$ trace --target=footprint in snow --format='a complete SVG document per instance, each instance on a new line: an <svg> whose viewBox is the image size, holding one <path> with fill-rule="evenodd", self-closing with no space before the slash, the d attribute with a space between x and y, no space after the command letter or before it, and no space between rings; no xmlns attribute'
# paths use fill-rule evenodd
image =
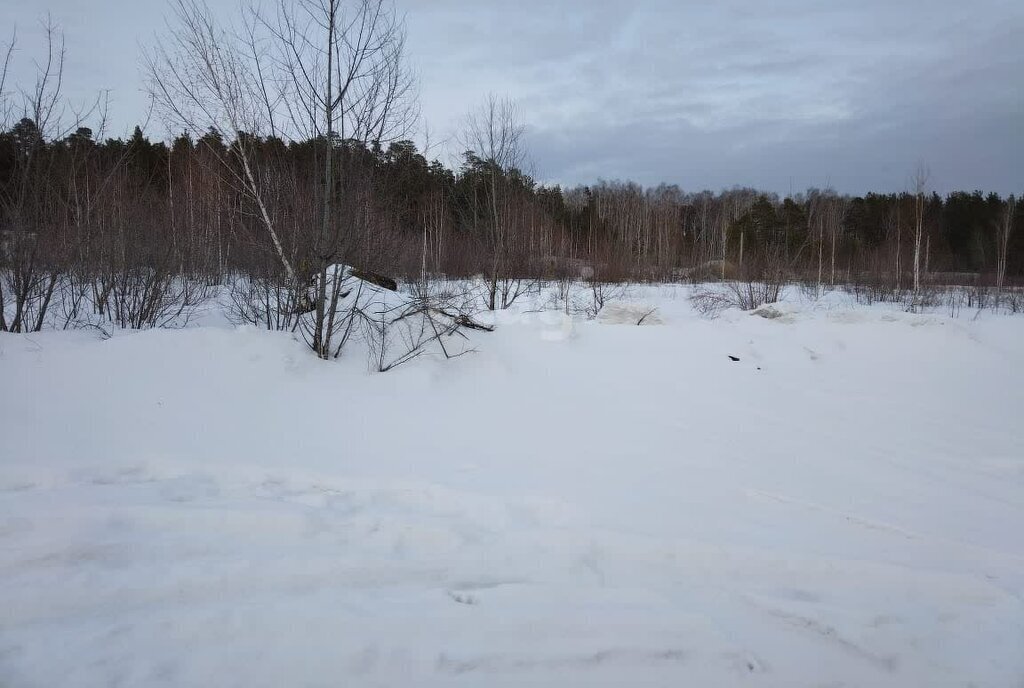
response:
<svg viewBox="0 0 1024 688"><path fill-rule="evenodd" d="M448 597L458 604L473 606L479 604L479 599L476 597L467 593L458 593L448 590L447 593Z"/></svg>

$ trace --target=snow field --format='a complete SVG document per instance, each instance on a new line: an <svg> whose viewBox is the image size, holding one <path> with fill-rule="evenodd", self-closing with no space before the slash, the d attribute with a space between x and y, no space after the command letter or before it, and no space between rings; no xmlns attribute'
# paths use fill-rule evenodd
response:
<svg viewBox="0 0 1024 688"><path fill-rule="evenodd" d="M496 332L470 334L476 353L449 361L425 357L386 374L370 374L359 352L332 363L318 362L289 335L228 326L213 312L197 328L117 334L106 342L85 331L0 336L0 686L393 686L738 685L761 686L1016 686L1024 679L1024 361L1024 318L992 315L957 319L854 306L842 296L781 304L785 316L772 321L731 310L710 322L692 312L682 287L643 287L593 322L526 304L493 316ZM633 327L628 315L658 307L650 326Z"/></svg>

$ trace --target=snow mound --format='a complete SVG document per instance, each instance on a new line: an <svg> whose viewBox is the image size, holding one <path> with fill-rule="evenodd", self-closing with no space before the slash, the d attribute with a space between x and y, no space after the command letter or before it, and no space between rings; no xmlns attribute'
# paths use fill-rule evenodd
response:
<svg viewBox="0 0 1024 688"><path fill-rule="evenodd" d="M767 319L777 319L783 317L784 314L773 305L771 304L766 304L754 309L750 314Z"/></svg>
<svg viewBox="0 0 1024 688"><path fill-rule="evenodd" d="M760 317L769 320L773 320L780 323L792 323L796 321L796 315L797 311L791 304L775 303L767 303L749 311L750 315Z"/></svg>
<svg viewBox="0 0 1024 688"><path fill-rule="evenodd" d="M572 317L560 311L545 311L540 314L539 321L541 325L541 331L540 336L543 341L565 341L570 339L574 336L575 332L574 322Z"/></svg>
<svg viewBox="0 0 1024 688"><path fill-rule="evenodd" d="M598 314L597 320L603 324L622 325L662 325L663 321L658 312L657 307L647 303L612 302L605 305Z"/></svg>

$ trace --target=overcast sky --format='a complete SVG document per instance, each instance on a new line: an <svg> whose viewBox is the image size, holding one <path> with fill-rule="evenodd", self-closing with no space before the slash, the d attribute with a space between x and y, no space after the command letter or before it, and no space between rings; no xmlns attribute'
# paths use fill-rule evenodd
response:
<svg viewBox="0 0 1024 688"><path fill-rule="evenodd" d="M534 172L539 179L569 184L628 178L646 184L675 183L688 190L746 185L781 192L828 186L850 193L906 189L910 173L922 160L932 171L932 186L941 193L956 188L1024 192L1024 0L734 0L714 2L675 0L602 1L596 0L397 0L408 24L410 60L420 76L422 112L435 142L453 134L464 113L490 92L517 100L524 115ZM15 75L24 77L42 48L39 18L48 11L65 30L70 63L67 78L74 96L111 88L113 122L123 130L144 116L146 105L139 72L139 45L151 41L168 11L163 0L0 0L0 26L18 25ZM222 12L234 11L237 0L210 0ZM156 138L166 135L154 121L147 133Z"/></svg>

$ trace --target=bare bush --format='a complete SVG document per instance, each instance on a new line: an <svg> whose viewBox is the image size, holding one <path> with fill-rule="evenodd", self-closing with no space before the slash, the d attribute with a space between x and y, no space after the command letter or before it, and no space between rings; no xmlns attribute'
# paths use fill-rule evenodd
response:
<svg viewBox="0 0 1024 688"><path fill-rule="evenodd" d="M752 280L740 282L735 281L715 284L703 284L696 287L690 296L690 300L696 310L705 316L716 317L723 311L729 308L737 308L741 310L753 310L765 304L777 302L785 289L781 282L761 282Z"/></svg>
<svg viewBox="0 0 1024 688"><path fill-rule="evenodd" d="M46 323L47 314L57 287L64 274L64 266L50 235L46 232L35 232L22 230L9 230L0 254L0 330L15 332L29 332L41 330Z"/></svg>
<svg viewBox="0 0 1024 688"><path fill-rule="evenodd" d="M464 355L473 351L463 330L493 331L493 327L475 320L472 315L473 305L478 296L473 288L464 284L437 282L414 284L411 292L398 293L371 286L361 291L351 309L353 324L365 342L371 364L378 372L386 372L427 354L439 354L449 359Z"/></svg>
<svg viewBox="0 0 1024 688"><path fill-rule="evenodd" d="M109 290L105 311L110 322L123 329L145 329L157 327L185 326L200 307L208 301L212 294L212 288L204 279L185 275L179 275L153 268L137 266L119 272Z"/></svg>
<svg viewBox="0 0 1024 688"><path fill-rule="evenodd" d="M301 311L300 302L307 291L295 288L295 284L284 275L238 275L230 278L228 288L229 305L228 310L229 317L233 322L250 324L265 329L275 331L293 331L297 328Z"/></svg>
<svg viewBox="0 0 1024 688"><path fill-rule="evenodd" d="M626 283L611 283L589 279L567 291L565 299L566 307L566 313L572 315L579 315L589 320L596 319L608 303L625 299L629 296L630 286Z"/></svg>
<svg viewBox="0 0 1024 688"><path fill-rule="evenodd" d="M893 281L884 275L865 275L855 281L850 287L857 302L864 305L870 305L877 302L885 302L894 303L901 302L903 298L903 291L897 287Z"/></svg>

